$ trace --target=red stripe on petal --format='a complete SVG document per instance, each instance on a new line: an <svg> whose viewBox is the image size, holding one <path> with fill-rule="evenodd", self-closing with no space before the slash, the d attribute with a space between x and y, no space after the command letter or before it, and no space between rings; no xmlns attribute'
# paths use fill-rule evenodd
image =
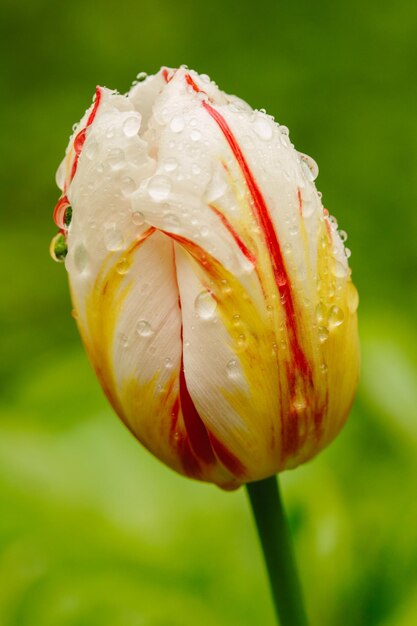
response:
<svg viewBox="0 0 417 626"><path fill-rule="evenodd" d="M245 474L245 467L237 457L222 443L211 433L209 435L211 444L216 455L225 468L231 472L236 478L243 478Z"/></svg>
<svg viewBox="0 0 417 626"><path fill-rule="evenodd" d="M297 189L297 195L298 203L299 213L301 217L302 215L302 197L300 188Z"/></svg>
<svg viewBox="0 0 417 626"><path fill-rule="evenodd" d="M56 205L53 212L53 218L55 223L61 230L65 231L67 228L64 221L65 215L66 210L70 205L69 201L66 195L61 196Z"/></svg>
<svg viewBox="0 0 417 626"><path fill-rule="evenodd" d="M190 444L198 459L207 464L211 464L215 463L215 459L207 430L195 406L188 389L183 368L183 364L181 364L180 377L180 399L184 422Z"/></svg>
<svg viewBox="0 0 417 626"><path fill-rule="evenodd" d="M256 257L247 247L233 227L227 219L225 215L218 210L215 206L209 205L212 210L219 218L225 227L227 229L234 239L239 248L244 255L252 264L256 265Z"/></svg>
<svg viewBox="0 0 417 626"><path fill-rule="evenodd" d="M86 138L86 133L87 129L93 122L95 117L101 100L102 94L102 88L98 86L96 88L94 104L92 109L87 120L85 128L80 131L76 136L74 140L73 146L75 153L75 155L71 170L70 178L70 182L72 181L76 173L78 165L79 158Z"/></svg>
<svg viewBox="0 0 417 626"><path fill-rule="evenodd" d="M254 214L264 233L264 239L270 255L274 276L286 315L286 323L289 334L291 348L296 368L307 378L311 379L311 371L301 346L297 335L295 307L289 277L287 273L280 245L265 201L239 145L225 118L209 102L203 101L202 105L217 124L227 141L236 159L243 174L249 191L253 201Z"/></svg>

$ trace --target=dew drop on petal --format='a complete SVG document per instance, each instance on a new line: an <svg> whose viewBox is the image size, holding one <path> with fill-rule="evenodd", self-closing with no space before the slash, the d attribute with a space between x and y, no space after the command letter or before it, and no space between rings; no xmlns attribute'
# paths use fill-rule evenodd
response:
<svg viewBox="0 0 417 626"><path fill-rule="evenodd" d="M121 232L117 227L115 223L107 223L104 228L104 239L105 245L108 251L116 251L124 249L124 240L123 236Z"/></svg>
<svg viewBox="0 0 417 626"><path fill-rule="evenodd" d="M170 123L170 128L173 133L179 133L183 130L185 126L185 122L183 117L181 116L174 116Z"/></svg>
<svg viewBox="0 0 417 626"><path fill-rule="evenodd" d="M127 348L129 345L129 339L127 335L125 334L121 334L120 337L120 342L123 348Z"/></svg>
<svg viewBox="0 0 417 626"><path fill-rule="evenodd" d="M273 129L271 123L266 117L260 116L254 121L254 129L258 137L264 141L268 141L272 138L273 134Z"/></svg>
<svg viewBox="0 0 417 626"><path fill-rule="evenodd" d="M336 260L333 266L332 271L335 277L339 278L343 278L347 276L348 274L348 266L338 260Z"/></svg>
<svg viewBox="0 0 417 626"><path fill-rule="evenodd" d="M240 370L238 361L234 357L227 362L226 369L227 375L228 377L233 380L237 380L240 376Z"/></svg>
<svg viewBox="0 0 417 626"><path fill-rule="evenodd" d="M50 254L53 260L60 263L63 263L67 254L68 249L65 237L60 231L52 240L50 246Z"/></svg>
<svg viewBox="0 0 417 626"><path fill-rule="evenodd" d="M83 149L83 153L89 160L93 160L97 157L98 151L98 145L96 141L94 140L87 140Z"/></svg>
<svg viewBox="0 0 417 626"><path fill-rule="evenodd" d="M216 302L209 291L205 290L200 293L195 300L195 306L196 312L199 317L203 319L210 319L214 316L217 306Z"/></svg>
<svg viewBox="0 0 417 626"><path fill-rule="evenodd" d="M136 184L134 180L130 177L127 176L122 178L121 183L121 189L123 196L127 196L131 195L136 188Z"/></svg>
<svg viewBox="0 0 417 626"><path fill-rule="evenodd" d="M301 153L299 153L302 168L308 180L312 182L317 178L319 171L318 165L313 158L308 155Z"/></svg>
<svg viewBox="0 0 417 626"><path fill-rule="evenodd" d="M145 222L145 217L142 212L138 211L134 211L133 213L132 211L132 221L135 225L140 226L142 226Z"/></svg>
<svg viewBox="0 0 417 626"><path fill-rule="evenodd" d="M152 335L153 331L151 325L145 320L139 320L139 321L136 326L136 331L139 336L144 337L148 337Z"/></svg>
<svg viewBox="0 0 417 626"><path fill-rule="evenodd" d="M227 190L227 183L224 177L216 170L213 175L207 187L205 194L205 198L208 203L214 202L224 195Z"/></svg>
<svg viewBox="0 0 417 626"><path fill-rule="evenodd" d="M181 224L180 218L174 213L166 213L164 216L164 222L168 228L178 228Z"/></svg>
<svg viewBox="0 0 417 626"><path fill-rule="evenodd" d="M129 270L130 268L130 264L127 258L123 257L117 262L116 266L116 270L118 274L122 275L126 274Z"/></svg>
<svg viewBox="0 0 417 626"><path fill-rule="evenodd" d="M139 115L132 115L125 120L123 124L123 131L126 137L132 137L138 134L140 128L141 122Z"/></svg>
<svg viewBox="0 0 417 626"><path fill-rule="evenodd" d="M331 329L335 328L339 326L343 323L344 319L344 313L342 309L340 307L336 306L332 306L329 311L328 320L329 326Z"/></svg>
<svg viewBox="0 0 417 626"><path fill-rule="evenodd" d="M190 137L192 141L197 141L201 138L201 134L199 130L195 129L196 130L192 130L190 134Z"/></svg>
<svg viewBox="0 0 417 626"><path fill-rule="evenodd" d="M319 302L319 303L316 308L316 317L317 321L319 324L323 322L325 320L326 316L326 308L323 302Z"/></svg>
<svg viewBox="0 0 417 626"><path fill-rule="evenodd" d="M172 369L173 365L173 361L170 357L166 357L168 358L165 358L164 363L166 369Z"/></svg>
<svg viewBox="0 0 417 626"><path fill-rule="evenodd" d="M329 336L329 332L328 328L322 326L318 328L318 336L320 343L322 343L326 342Z"/></svg>
<svg viewBox="0 0 417 626"><path fill-rule="evenodd" d="M171 172L176 170L178 166L178 162L176 158L172 157L169 157L164 160L163 166L166 172Z"/></svg>
<svg viewBox="0 0 417 626"><path fill-rule="evenodd" d="M148 184L148 193L152 200L159 202L167 199L170 193L171 189L171 183L170 179L164 176L158 175L154 175L150 180Z"/></svg>
<svg viewBox="0 0 417 626"><path fill-rule="evenodd" d="M83 273L87 269L88 263L88 253L86 247L82 244L78 244L74 250L74 254L73 259L75 268L79 273Z"/></svg>
<svg viewBox="0 0 417 626"><path fill-rule="evenodd" d="M350 313L353 314L355 313L358 307L359 301L359 297L358 292L354 284L350 281L346 286L347 292L346 299L347 297L347 305Z"/></svg>
<svg viewBox="0 0 417 626"><path fill-rule="evenodd" d="M110 150L107 160L112 169L120 169L123 165L125 158L124 153L121 149L117 148L114 148Z"/></svg>

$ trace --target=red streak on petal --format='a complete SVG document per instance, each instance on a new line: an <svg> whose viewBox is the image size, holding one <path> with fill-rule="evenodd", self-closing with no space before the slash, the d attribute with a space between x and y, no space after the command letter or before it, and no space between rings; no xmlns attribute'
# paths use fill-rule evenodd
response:
<svg viewBox="0 0 417 626"><path fill-rule="evenodd" d="M302 198L300 188L298 188L297 191L298 204L299 208L299 213L301 217L302 215Z"/></svg>
<svg viewBox="0 0 417 626"><path fill-rule="evenodd" d="M195 92L200 93L200 92L204 93L195 82L189 74L186 74L185 79L188 84L192 87Z"/></svg>
<svg viewBox="0 0 417 626"><path fill-rule="evenodd" d="M256 257L247 247L233 227L227 219L225 215L218 210L214 205L209 205L212 210L219 218L223 224L232 236L241 251L244 255L252 264L256 265Z"/></svg>
<svg viewBox="0 0 417 626"><path fill-rule="evenodd" d="M74 142L74 149L76 154L79 155L81 152L84 143L86 138L86 128L85 128L79 132L76 136Z"/></svg>
<svg viewBox="0 0 417 626"><path fill-rule="evenodd" d="M329 211L325 208L323 208L323 213L325 217L325 224L326 228L330 243L332 242L332 234L330 224L328 219L329 217Z"/></svg>
<svg viewBox="0 0 417 626"><path fill-rule="evenodd" d="M203 101L202 105L217 124L225 137L240 167L253 200L255 216L262 228L265 240L270 256L275 279L286 314L286 323L289 334L291 348L295 366L305 378L311 379L311 370L298 339L296 324L296 316L290 281L286 269L280 245L264 199L240 147L224 117L208 102Z"/></svg>
<svg viewBox="0 0 417 626"><path fill-rule="evenodd" d="M162 71L162 75L166 83L170 82L169 81L168 72L167 68L163 68Z"/></svg>
<svg viewBox="0 0 417 626"><path fill-rule="evenodd" d="M54 209L53 214L53 218L55 223L60 229L65 231L67 227L66 226L64 220L66 210L70 205L69 201L66 195L62 195L58 201Z"/></svg>
<svg viewBox="0 0 417 626"><path fill-rule="evenodd" d="M184 371L183 364L181 364L180 375L180 399L184 422L185 426L191 446L198 459L207 464L211 464L215 463L215 459L207 430L194 404L189 392L186 381Z"/></svg>
<svg viewBox="0 0 417 626"><path fill-rule="evenodd" d="M101 99L102 94L101 87L97 86L96 89L94 104L92 109L87 120L85 128L80 131L75 137L73 146L75 153L75 155L71 170L70 178L70 182L72 181L76 173L78 165L79 158L86 138L86 131L88 127L92 124L96 115Z"/></svg>
<svg viewBox="0 0 417 626"><path fill-rule="evenodd" d="M224 466L227 469L237 478L243 478L245 474L245 467L237 457L222 443L211 433L209 435L211 444L216 455Z"/></svg>
<svg viewBox="0 0 417 626"><path fill-rule="evenodd" d="M181 324L180 336L182 347L179 380L179 401L181 408L188 442L191 451L193 451L197 460L209 465L215 464L216 460L210 442L207 430L196 408L189 392L184 371L183 336L183 325ZM171 432L176 425L178 413L175 418L175 409L178 403L175 403L173 409L174 413L173 420L171 424ZM178 305L181 312L182 308L181 295L178 287ZM182 453L186 452L187 459L189 460L188 448L184 449L183 444L181 444ZM183 468L187 471L185 464Z"/></svg>
<svg viewBox="0 0 417 626"><path fill-rule="evenodd" d="M96 88L94 104L87 121L86 127L89 127L92 123L93 122L95 117L101 100L102 94L102 88L98 85Z"/></svg>

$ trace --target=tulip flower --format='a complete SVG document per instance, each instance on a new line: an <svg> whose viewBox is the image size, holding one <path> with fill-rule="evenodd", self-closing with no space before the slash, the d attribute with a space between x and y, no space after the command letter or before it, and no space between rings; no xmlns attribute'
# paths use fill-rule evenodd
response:
<svg viewBox="0 0 417 626"><path fill-rule="evenodd" d="M174 469L189 476L228 488L266 477L309 460L336 436L348 416L358 376L357 293L350 277L346 252L334 219L330 218L314 185L317 164L293 148L286 129L262 111L253 111L246 103L219 90L208 78L182 68L176 71L165 69L137 84L124 96L99 87L93 104L76 127L56 179L63 192L54 213L60 231L57 257L65 240L69 250L66 259L74 308L83 341L106 395L123 422L150 451Z"/></svg>
<svg viewBox="0 0 417 626"><path fill-rule="evenodd" d="M239 98L224 93L207 77L182 67L176 70L164 68L151 77L141 75L125 96L98 86L93 104L75 128L56 178L62 193L53 215L60 232L51 245L54 257L66 262L76 320L85 346L104 391L117 414L140 442L171 468L190 477L214 483L226 489L261 480L311 459L337 435L349 414L358 378L357 293L352 281L342 232L324 207L314 182L319 169L312 159L293 148L287 128L262 111L256 111Z"/></svg>

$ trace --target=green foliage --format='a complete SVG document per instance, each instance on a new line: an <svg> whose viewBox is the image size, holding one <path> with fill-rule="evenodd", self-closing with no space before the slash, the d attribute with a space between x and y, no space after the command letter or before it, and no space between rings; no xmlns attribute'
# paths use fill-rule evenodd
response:
<svg viewBox="0 0 417 626"><path fill-rule="evenodd" d="M222 88L268 110L289 127L296 147L316 158L322 171L317 181L326 205L349 235L354 275L360 294L363 370L361 386L349 423L337 441L313 462L281 477L313 626L409 626L417 622L417 339L414 324L416 314L417 130L415 73L417 6L409 1L346 4L299 2L229 3L156 0L108 2L35 0L18 3L4 0L1 10L2 130L3 148L0 246L3 293L0 303L1 348L0 373L0 625L5 626L240 626L275 623L262 562L243 489L231 494L175 476L144 451L111 413L88 366L72 318L64 268L49 260L48 247L55 230L51 212L59 194L52 180L72 127L90 103L97 83L125 91L138 71L184 63L212 76Z"/></svg>

